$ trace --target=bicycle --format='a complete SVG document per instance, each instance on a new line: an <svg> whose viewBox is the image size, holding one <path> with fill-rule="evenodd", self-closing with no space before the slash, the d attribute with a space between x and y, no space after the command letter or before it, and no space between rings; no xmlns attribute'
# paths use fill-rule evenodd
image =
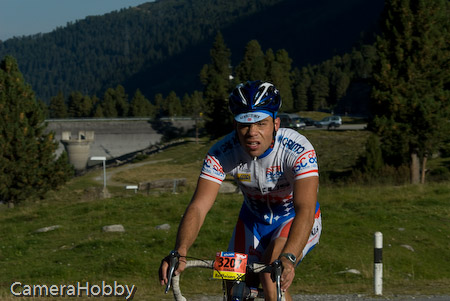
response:
<svg viewBox="0 0 450 301"><path fill-rule="evenodd" d="M233 252L218 252L216 256L216 260L208 260L196 259L186 260L186 269L191 268L205 268L214 270L213 278L222 278L223 283L224 295L223 300L227 300L227 291L224 284L226 280L232 281L231 291L231 301L239 301L252 300L256 298L264 298L264 291L260 288L249 287L245 281L245 275L251 272L256 273L270 273L272 281L276 283L277 293L277 300L281 301L285 300L284 296L281 290L281 279L282 265L280 260L276 260L269 265L261 263L251 263L247 264L247 255ZM180 287L180 275L173 275L178 265L179 260L182 256L176 251L171 251L167 258L169 264L168 273L168 282L165 291L166 295L172 286L175 301L186 301L186 298L182 295Z"/></svg>

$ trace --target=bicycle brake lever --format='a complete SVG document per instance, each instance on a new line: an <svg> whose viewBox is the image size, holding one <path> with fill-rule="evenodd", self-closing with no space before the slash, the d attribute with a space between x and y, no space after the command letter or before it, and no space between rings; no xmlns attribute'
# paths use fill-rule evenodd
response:
<svg viewBox="0 0 450 301"><path fill-rule="evenodd" d="M281 291L281 278L282 268L282 264L280 260L276 260L271 264L273 268L271 275L272 281L276 283L277 295L277 300L281 301L282 296Z"/></svg>
<svg viewBox="0 0 450 301"><path fill-rule="evenodd" d="M174 271L177 269L179 261L179 257L180 257L179 253L175 250L174 250L169 253L168 258L169 268L167 273L168 279L167 286L166 284L165 294L167 294L170 288L173 275Z"/></svg>

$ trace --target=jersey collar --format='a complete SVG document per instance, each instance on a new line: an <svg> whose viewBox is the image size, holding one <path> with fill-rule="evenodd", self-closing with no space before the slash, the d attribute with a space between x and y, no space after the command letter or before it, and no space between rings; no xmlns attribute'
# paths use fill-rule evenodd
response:
<svg viewBox="0 0 450 301"><path fill-rule="evenodd" d="M275 141L273 141L271 145L269 147L263 154L256 158L258 159L262 159L268 156L272 151L274 147Z"/></svg>

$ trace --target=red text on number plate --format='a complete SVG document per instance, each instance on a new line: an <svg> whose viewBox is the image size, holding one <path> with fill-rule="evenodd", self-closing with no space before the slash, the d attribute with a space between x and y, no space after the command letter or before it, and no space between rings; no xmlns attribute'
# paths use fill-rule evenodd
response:
<svg viewBox="0 0 450 301"><path fill-rule="evenodd" d="M234 252L216 252L216 258L214 264L214 269L213 278L230 280L234 280L242 278L246 274L247 258L247 254L238 253Z"/></svg>

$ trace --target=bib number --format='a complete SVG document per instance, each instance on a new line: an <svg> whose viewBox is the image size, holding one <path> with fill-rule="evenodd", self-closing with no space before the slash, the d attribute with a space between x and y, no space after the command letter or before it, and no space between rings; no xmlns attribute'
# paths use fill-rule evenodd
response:
<svg viewBox="0 0 450 301"><path fill-rule="evenodd" d="M247 256L246 254L231 252L217 252L215 261L214 266L213 278L217 279L234 280L243 280L246 272L247 260Z"/></svg>

